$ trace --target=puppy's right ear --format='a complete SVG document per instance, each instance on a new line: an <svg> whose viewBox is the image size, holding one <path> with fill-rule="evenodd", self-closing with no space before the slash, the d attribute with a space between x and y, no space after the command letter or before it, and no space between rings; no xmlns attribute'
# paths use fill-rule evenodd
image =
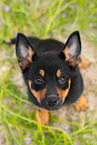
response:
<svg viewBox="0 0 97 145"><path fill-rule="evenodd" d="M75 68L79 61L81 50L81 42L80 35L78 31L76 31L72 33L67 40L67 41L62 51L64 54L66 59L64 60L68 62L69 66L73 67L74 68Z"/></svg>
<svg viewBox="0 0 97 145"><path fill-rule="evenodd" d="M19 32L17 36L16 47L16 53L19 64L19 65L23 70L29 67L29 66L32 62L32 58L35 53L34 49L32 48L31 44L28 39L24 34L20 33Z"/></svg>

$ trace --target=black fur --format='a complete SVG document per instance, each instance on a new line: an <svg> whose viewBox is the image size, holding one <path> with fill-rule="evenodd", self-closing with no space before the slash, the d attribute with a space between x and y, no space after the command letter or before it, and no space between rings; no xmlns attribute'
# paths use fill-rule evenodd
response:
<svg viewBox="0 0 97 145"><path fill-rule="evenodd" d="M63 43L53 39L49 39L41 40L35 37L27 37L21 33L20 32L17 36L17 40L13 38L10 42L10 45L12 41L12 44L16 42L16 53L19 64L22 63L25 67L20 66L23 74L24 79L28 88L28 92L29 98L31 102L40 107L42 107L48 110L55 110L60 108L63 104L76 102L81 95L83 91L83 82L82 77L80 73L78 65L76 63L81 52L81 43L80 36L78 31L74 31L69 37L65 45L64 43ZM31 80L31 88L37 92L43 90L45 87L46 89L45 95L40 99L39 103L36 98L32 93L29 87L28 80ZM62 102L62 98L61 98L56 90L56 86L57 87L62 90L66 90L69 86L69 78L71 81L71 83L69 92L64 102ZM63 75L64 76L66 80L64 83L60 84L56 75L57 70L61 70L61 76ZM53 106L54 105L50 106L47 105L47 101L50 97L51 96L52 98L51 102L52 101L54 104L54 99L56 98L57 105ZM35 83L35 80L38 76L42 77L37 81L44 81L42 82L44 83L40 84ZM45 75L43 77L40 76L39 72L41 69L44 70ZM34 52L32 57L30 51L29 53L30 47L33 52ZM64 55L65 50L67 47L67 51Z"/></svg>

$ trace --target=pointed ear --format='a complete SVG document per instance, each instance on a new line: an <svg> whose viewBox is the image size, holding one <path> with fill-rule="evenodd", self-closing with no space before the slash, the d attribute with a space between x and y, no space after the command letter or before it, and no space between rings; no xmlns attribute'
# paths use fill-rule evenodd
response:
<svg viewBox="0 0 97 145"><path fill-rule="evenodd" d="M78 63L79 57L80 57L81 49L81 43L80 36L78 31L76 31L72 33L67 40L66 44L65 45L65 46L62 51L64 54L66 59L64 60L66 61L70 64L69 65L73 67L74 69L75 67Z"/></svg>
<svg viewBox="0 0 97 145"><path fill-rule="evenodd" d="M32 57L35 53L35 52L32 47L28 39L24 34L20 33L19 32L17 36L16 49L16 53L19 64L19 65L23 70L29 67L29 66L32 62Z"/></svg>

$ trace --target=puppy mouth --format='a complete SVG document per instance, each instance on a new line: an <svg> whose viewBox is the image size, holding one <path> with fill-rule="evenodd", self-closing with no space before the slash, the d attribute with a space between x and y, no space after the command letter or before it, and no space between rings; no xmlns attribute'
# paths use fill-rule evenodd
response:
<svg viewBox="0 0 97 145"><path fill-rule="evenodd" d="M58 110L61 106L60 107L58 106L54 107L56 106L52 107L45 107L46 110L55 111L53 110Z"/></svg>

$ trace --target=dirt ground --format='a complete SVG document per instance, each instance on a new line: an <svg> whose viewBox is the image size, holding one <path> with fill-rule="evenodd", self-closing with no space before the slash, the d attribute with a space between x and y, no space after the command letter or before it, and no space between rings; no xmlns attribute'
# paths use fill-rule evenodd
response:
<svg viewBox="0 0 97 145"><path fill-rule="evenodd" d="M82 57L84 57L88 59L91 63L91 64L88 68L84 69L81 70L82 75L83 77L85 89L84 90L84 94L83 92L84 96L88 99L89 106L89 110L88 108L87 112L80 112L80 113L75 111L75 110L72 105L67 106L69 105L64 106L60 109L58 111L54 111L53 113L58 116L59 119L66 121L71 121L69 120L76 121L76 118L79 119L83 116L83 118L85 118L85 114L88 113L89 116L93 115L93 111L94 113L97 109L97 50L93 44L88 42L83 41L82 44ZM23 81L22 76L20 70L21 69L16 69L20 72L18 72L17 76L14 77L17 86L18 84L19 86L23 84ZM2 141L3 143L3 145L7 145L4 142L4 133L2 130L0 133L0 144L2 145ZM0 126L1 129L3 127L1 126ZM31 109L29 108L28 108L29 110ZM55 125L57 125L56 122ZM21 78L21 82L20 80ZM18 68L18 65L17 66ZM90 119L91 121L91 118Z"/></svg>

